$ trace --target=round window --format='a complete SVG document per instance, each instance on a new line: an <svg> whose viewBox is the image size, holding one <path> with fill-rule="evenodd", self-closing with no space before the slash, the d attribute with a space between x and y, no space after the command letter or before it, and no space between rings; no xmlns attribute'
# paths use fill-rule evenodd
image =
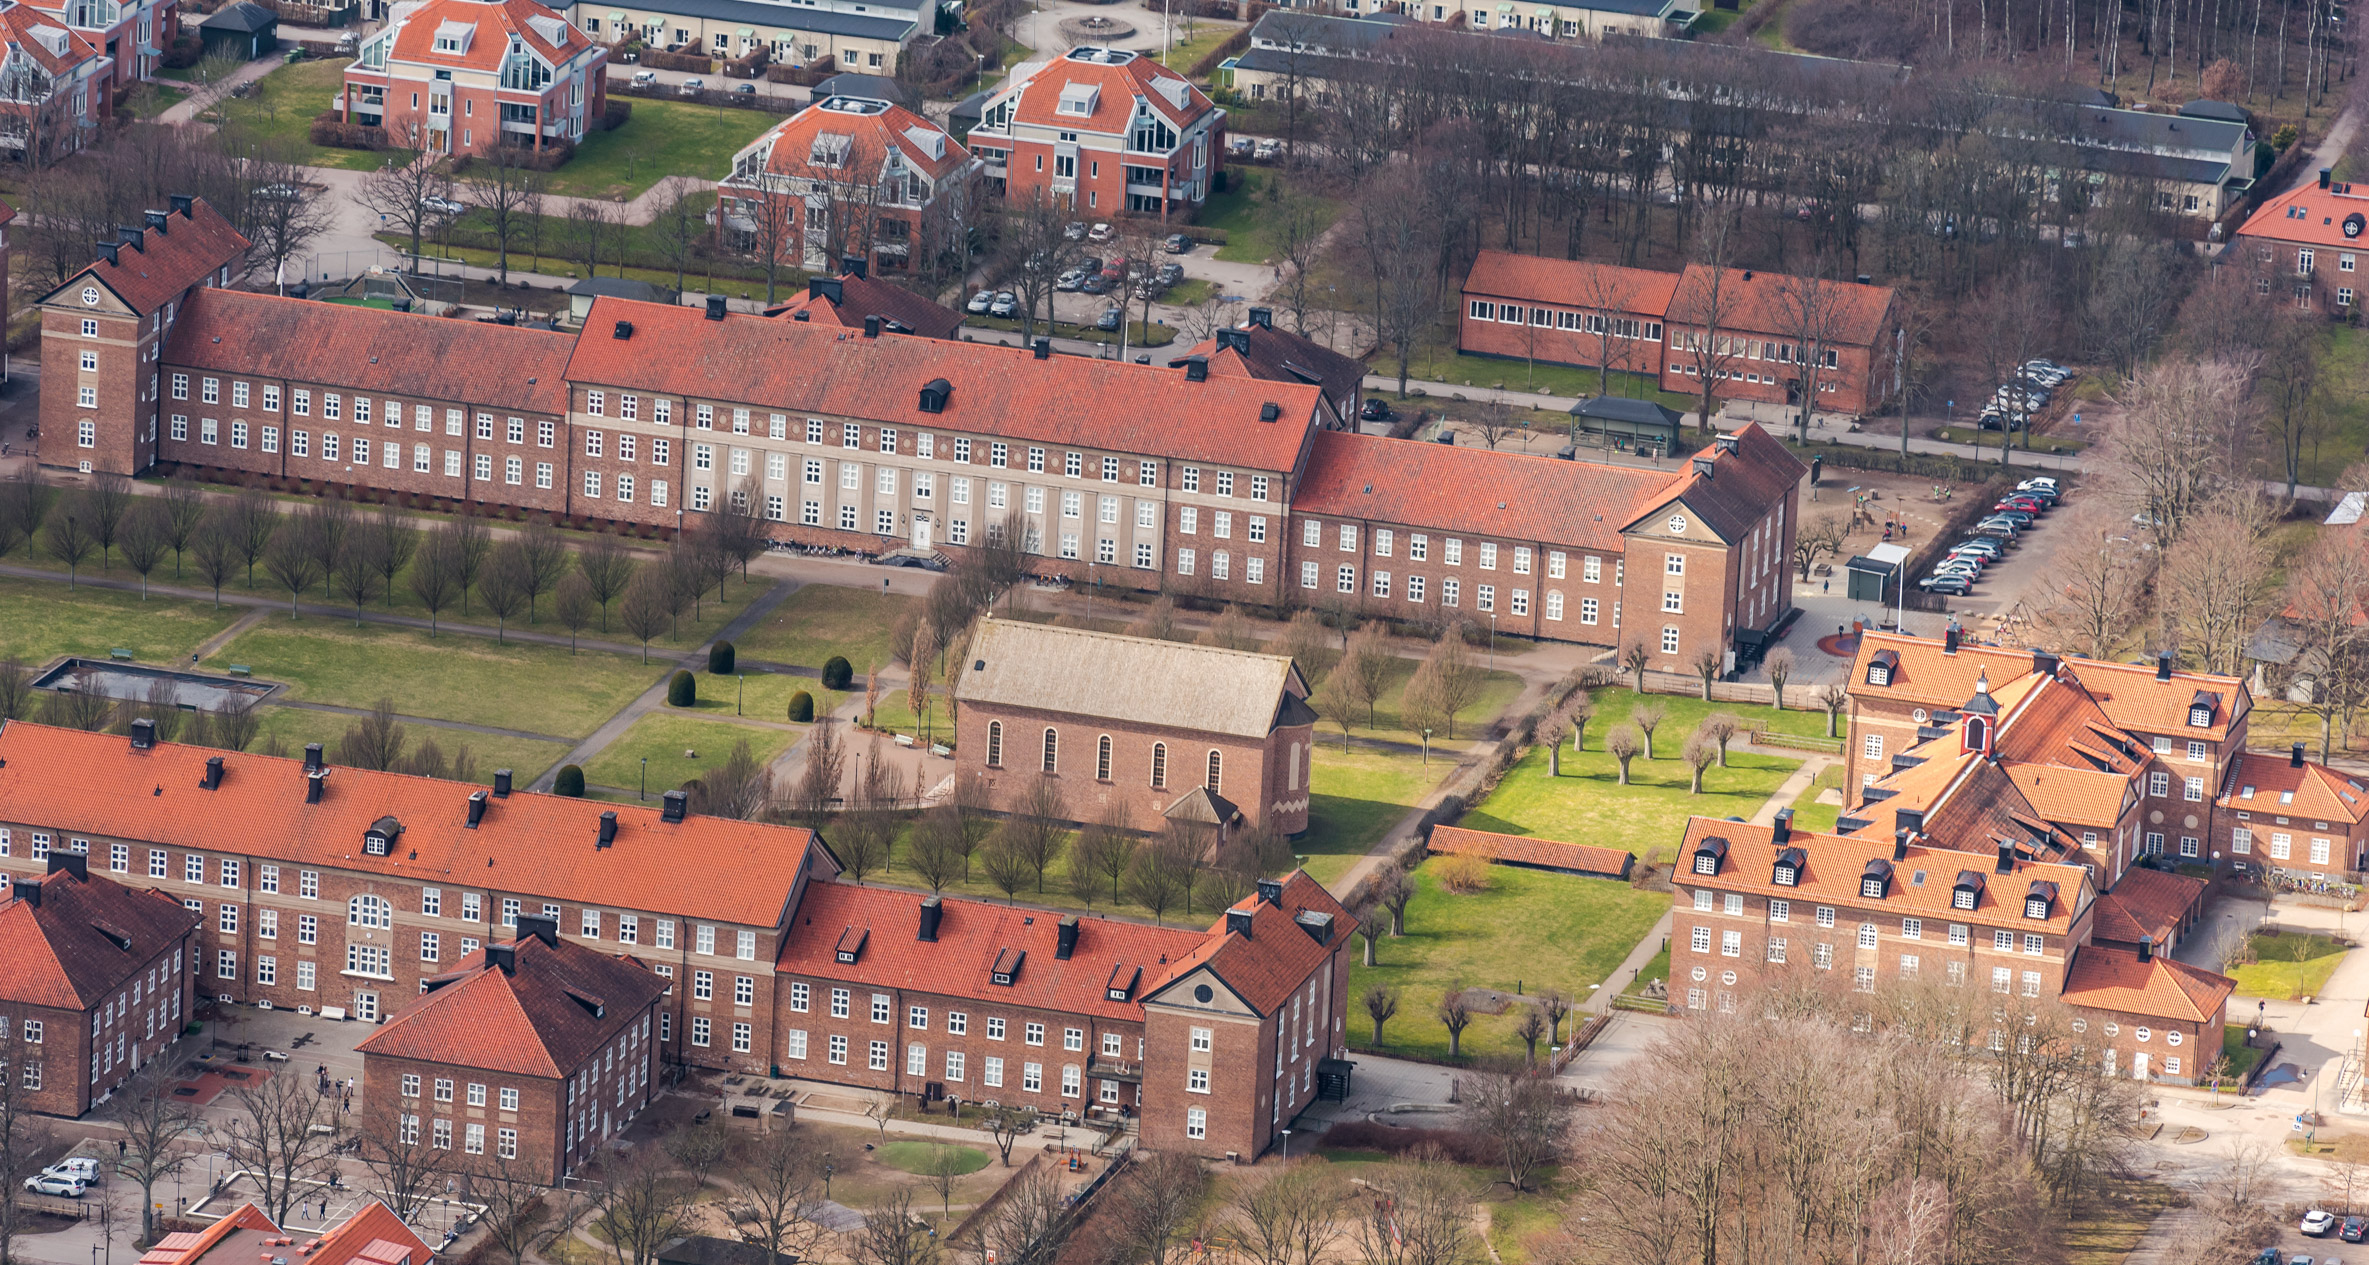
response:
<svg viewBox="0 0 2369 1265"><path fill-rule="evenodd" d="M2177 1029L2166 1031L2165 1037L2167 1044L2174 1047L2181 1045L2183 1040L2183 1034Z"/></svg>
<svg viewBox="0 0 2369 1265"><path fill-rule="evenodd" d="M2109 1022L2104 1025L2103 1032L2109 1038L2118 1036L2120 1031L2118 1023Z"/></svg>
<svg viewBox="0 0 2369 1265"><path fill-rule="evenodd" d="M2078 1034L2087 1032L2088 1026L2086 1019L2076 1018L2070 1024L2072 1031Z"/></svg>
<svg viewBox="0 0 2369 1265"><path fill-rule="evenodd" d="M1721 981L1724 985L1732 987L1737 983L1737 973L1731 970L1722 973Z"/></svg>
<svg viewBox="0 0 2369 1265"><path fill-rule="evenodd" d="M81 293L82 302L87 306L96 306L100 300L100 291L95 287L86 286Z"/></svg>
<svg viewBox="0 0 2369 1265"><path fill-rule="evenodd" d="M1214 994L1212 988L1206 984L1196 985L1193 995L1197 1002L1208 1003L1213 999Z"/></svg>
<svg viewBox="0 0 2369 1265"><path fill-rule="evenodd" d="M1925 709L1917 708L1912 712L1912 718L1916 724L1923 725L1929 720L1929 714Z"/></svg>
<svg viewBox="0 0 2369 1265"><path fill-rule="evenodd" d="M2151 1029L2142 1025L2134 1030L2134 1039L2140 1043L2145 1043L2151 1040Z"/></svg>
<svg viewBox="0 0 2369 1265"><path fill-rule="evenodd" d="M1674 514L1668 519L1667 526L1671 534L1683 534L1687 527L1688 521L1684 514Z"/></svg>
<svg viewBox="0 0 2369 1265"><path fill-rule="evenodd" d="M1704 967L1696 966L1691 970L1691 979L1696 982L1702 982L1706 977L1706 971Z"/></svg>

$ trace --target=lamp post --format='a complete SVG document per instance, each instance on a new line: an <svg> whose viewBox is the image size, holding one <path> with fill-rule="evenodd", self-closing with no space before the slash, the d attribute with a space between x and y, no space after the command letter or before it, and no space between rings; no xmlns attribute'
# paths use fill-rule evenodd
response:
<svg viewBox="0 0 2369 1265"><path fill-rule="evenodd" d="M1428 767L1428 740L1432 733L1431 729L1427 727L1422 730L1423 767Z"/></svg>
<svg viewBox="0 0 2369 1265"><path fill-rule="evenodd" d="M1279 1132L1282 1139L1281 1159L1288 1163L1288 1154L1289 1140L1293 1131L1289 1129L1284 1129Z"/></svg>
<svg viewBox="0 0 2369 1265"><path fill-rule="evenodd" d="M648 758L645 756L640 758L640 784L637 793L637 799L646 801L646 771Z"/></svg>
<svg viewBox="0 0 2369 1265"><path fill-rule="evenodd" d="M736 695L736 716L742 715L742 703L745 697L745 674L736 674L738 685Z"/></svg>
<svg viewBox="0 0 2369 1265"><path fill-rule="evenodd" d="M826 1151L823 1156L823 1168L826 1185L826 1201L831 1198L830 1189L832 1177L835 1171L831 1152Z"/></svg>
<svg viewBox="0 0 2369 1265"><path fill-rule="evenodd" d="M1494 640L1498 616L1493 609L1490 614L1491 624L1490 639L1488 653L1488 670L1493 672Z"/></svg>

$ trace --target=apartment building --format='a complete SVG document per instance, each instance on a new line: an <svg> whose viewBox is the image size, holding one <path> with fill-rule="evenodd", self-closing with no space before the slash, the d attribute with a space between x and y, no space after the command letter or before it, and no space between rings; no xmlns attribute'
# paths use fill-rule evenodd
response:
<svg viewBox="0 0 2369 1265"><path fill-rule="evenodd" d="M556 1185L626 1127L656 1096L663 1052L657 1021L671 984L629 952L613 954L561 935L557 920L521 916L511 940L489 944L421 983L425 993L401 1007L356 1048L363 1056L364 1100L388 1105L402 1140L469 1157L493 1155L543 1184Z"/></svg>
<svg viewBox="0 0 2369 1265"><path fill-rule="evenodd" d="M629 0L577 0L560 8L574 25L599 42L613 46L637 39L656 48L737 60L764 48L772 64L811 69L827 61L838 69L894 76L903 52L917 38L935 33L935 8L913 0Z"/></svg>
<svg viewBox="0 0 2369 1265"><path fill-rule="evenodd" d="M1363 382L1369 368L1362 360L1339 353L1312 338L1275 328L1272 307L1248 307L1243 321L1233 328L1221 329L1168 364L1174 368L1195 357L1204 360L1210 372L1276 381L1313 383L1321 388L1330 412L1326 429L1354 428L1359 421L1363 399Z"/></svg>
<svg viewBox="0 0 2369 1265"><path fill-rule="evenodd" d="M2369 868L2369 793L2358 776L2306 759L2304 744L2296 743L2284 759L2267 753L2238 752L2216 798L2213 847L2235 867L2267 869L2274 877L2305 882L2318 877L2348 882Z"/></svg>
<svg viewBox="0 0 2369 1265"><path fill-rule="evenodd" d="M935 249L924 237L939 198L967 199L984 166L939 126L889 101L853 96L835 96L813 103L736 153L730 174L719 183L718 231L740 251L772 252L781 260L812 271L831 269L847 256L865 260L885 275L911 267L916 250Z"/></svg>
<svg viewBox="0 0 2369 1265"><path fill-rule="evenodd" d="M2242 260L2260 268L2253 282L2266 293L2281 289L2298 308L2334 315L2349 315L2362 288L2361 259L2369 250L2363 231L2369 230L2369 186L2333 181L2329 170L2321 169L2317 180L2267 200L2234 232L2233 246Z"/></svg>
<svg viewBox="0 0 2369 1265"><path fill-rule="evenodd" d="M392 145L439 154L485 156L506 145L539 155L548 145L580 143L590 125L605 116L606 49L555 11L531 0L410 0L393 6L386 25L362 43L357 58L346 68L340 106L345 122L384 127Z"/></svg>
<svg viewBox="0 0 2369 1265"><path fill-rule="evenodd" d="M177 1044L195 1002L198 913L155 890L90 874L82 855L56 850L37 866L13 867L0 911L0 1073L14 1077L20 1103L44 1115L80 1116L147 1063ZM0 826L0 850L26 850L45 836Z"/></svg>
<svg viewBox="0 0 2369 1265"><path fill-rule="evenodd" d="M1314 714L1305 699L1311 689L1289 657L989 618L979 629L959 689L957 775L984 777L1000 804L1020 812L1036 782L1050 780L1060 787L1071 816L1078 821L1120 821L1129 829L1153 834L1172 821L1212 827L1211 850L1234 829L1261 826L1295 837L1308 829Z"/></svg>
<svg viewBox="0 0 2369 1265"><path fill-rule="evenodd" d="M112 117L115 64L93 37L104 33L71 29L64 14L14 0L0 6L0 76L8 86L0 101L0 149L15 150L20 160L43 164L80 148Z"/></svg>
<svg viewBox="0 0 2369 1265"><path fill-rule="evenodd" d="M1080 46L1044 62L1019 68L983 105L981 121L968 138L993 189L1022 203L1041 192L1082 217L1127 214L1191 220L1208 196L1223 152L1226 113L1183 76L1134 51Z"/></svg>
<svg viewBox="0 0 2369 1265"><path fill-rule="evenodd" d="M1484 250L1477 257L1464 283L1465 308L1459 324L1459 351L1515 360L1535 360L1661 377L1664 361L1664 323L1680 278L1674 273Z"/></svg>
<svg viewBox="0 0 2369 1265"><path fill-rule="evenodd" d="M38 36L37 43L55 59L71 62L74 82L91 85L90 113L72 115L79 128L94 129L111 114L115 98L141 82L151 79L162 66L162 54L180 35L180 8L178 0L24 0L9 7L33 9L71 28L76 40L69 46L49 36ZM44 70L56 73L50 60L36 56L32 60ZM78 55L86 45L92 55L86 62ZM37 23L21 28L39 32Z"/></svg>

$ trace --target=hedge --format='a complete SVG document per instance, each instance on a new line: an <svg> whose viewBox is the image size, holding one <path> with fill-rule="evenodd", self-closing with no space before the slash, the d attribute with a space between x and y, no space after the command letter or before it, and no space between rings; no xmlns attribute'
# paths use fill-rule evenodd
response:
<svg viewBox="0 0 2369 1265"><path fill-rule="evenodd" d="M567 797L582 797L585 793L585 776L580 766L571 763L561 767L556 775L553 789L555 794Z"/></svg>
<svg viewBox="0 0 2369 1265"><path fill-rule="evenodd" d="M834 655L827 660L822 669L821 679L825 688L833 690L847 690L852 680L852 668L849 662L844 656Z"/></svg>
<svg viewBox="0 0 2369 1265"><path fill-rule="evenodd" d="M340 119L335 111L325 111L314 119L309 128L309 138L315 145L370 151L384 150L388 144L386 131L382 126L350 123Z"/></svg>
<svg viewBox="0 0 2369 1265"><path fill-rule="evenodd" d="M667 694L667 705L680 708L687 708L696 705L696 680L688 670L676 670L669 679Z"/></svg>
<svg viewBox="0 0 2369 1265"><path fill-rule="evenodd" d="M640 54L640 64L647 68L672 71L689 72L702 75L713 73L713 61L710 57L685 53L675 53L649 48Z"/></svg>
<svg viewBox="0 0 2369 1265"><path fill-rule="evenodd" d="M708 671L713 675L728 675L734 673L736 661L736 651L733 643L726 641L719 641L710 647L708 658Z"/></svg>
<svg viewBox="0 0 2369 1265"><path fill-rule="evenodd" d="M814 719L815 706L813 697L808 691L800 690L793 694L788 702L787 719L792 722L807 723Z"/></svg>

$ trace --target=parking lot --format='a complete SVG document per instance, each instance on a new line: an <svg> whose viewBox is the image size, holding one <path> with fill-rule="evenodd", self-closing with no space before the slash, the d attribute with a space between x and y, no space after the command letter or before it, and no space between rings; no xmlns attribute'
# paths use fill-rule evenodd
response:
<svg viewBox="0 0 2369 1265"><path fill-rule="evenodd" d="M2045 605L2048 595L2038 590L2050 569L2046 560L2069 534L2061 525L2071 513L2075 494L2032 479L2019 480L2023 494L2012 493L1994 504L2009 506L1972 530L1956 534L1941 559L1908 580L1913 589L1945 594L1953 610L1979 615L2012 616L2018 608Z"/></svg>

